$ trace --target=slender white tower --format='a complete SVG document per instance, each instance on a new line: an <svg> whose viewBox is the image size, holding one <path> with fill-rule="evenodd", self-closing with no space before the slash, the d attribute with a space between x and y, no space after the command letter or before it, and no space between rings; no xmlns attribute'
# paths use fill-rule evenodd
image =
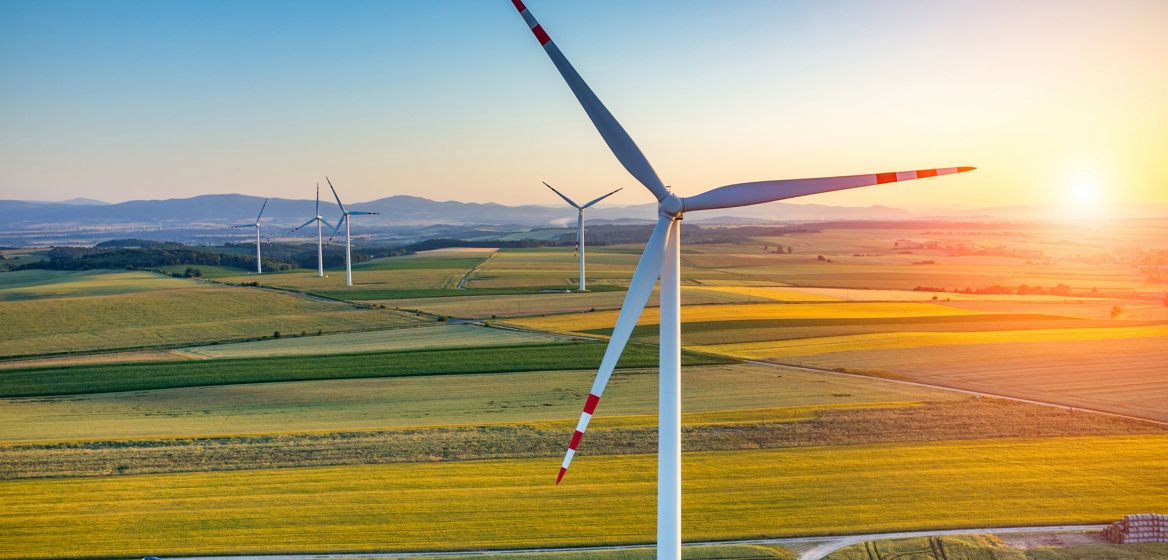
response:
<svg viewBox="0 0 1168 560"><path fill-rule="evenodd" d="M973 167L956 167L819 178L762 181L722 186L691 197L680 197L669 190L632 139L577 72L521 0L512 0L514 5L581 105L616 158L658 201L658 221L638 262L596 377L556 479L557 484L563 479L614 369L659 278L660 284L659 425L657 527L657 560L680 560L681 553L680 336L680 222L686 212L746 206L820 193L970 171Z"/></svg>
<svg viewBox="0 0 1168 560"><path fill-rule="evenodd" d="M593 200L583 205L579 205L547 183L542 183L554 192L570 205L578 210L578 227L577 242L579 265L579 271L578 292L586 292L585 246L584 231L584 210L594 205L604 199L622 190L621 187Z"/></svg>
<svg viewBox="0 0 1168 560"><path fill-rule="evenodd" d="M320 216L319 197L319 183L317 183L316 190L315 216L303 224L293 229L290 234L316 221L318 239L318 277L324 277L323 256L323 236L322 225L332 227Z"/></svg>
<svg viewBox="0 0 1168 560"><path fill-rule="evenodd" d="M262 274L261 243L261 227L260 220L268 202L271 199L265 199L260 211L254 223L252 224L243 224L231 226L235 228L254 227L256 235L256 274Z"/></svg>
<svg viewBox="0 0 1168 560"><path fill-rule="evenodd" d="M342 213L341 218L334 231L334 235L338 231L341 224L345 224L346 232L345 267L346 267L346 286L351 287L352 283L351 248L351 232L350 228L351 216L360 215L375 215L379 213L373 212L351 211L346 210L329 178L326 175L326 180L335 198Z"/></svg>

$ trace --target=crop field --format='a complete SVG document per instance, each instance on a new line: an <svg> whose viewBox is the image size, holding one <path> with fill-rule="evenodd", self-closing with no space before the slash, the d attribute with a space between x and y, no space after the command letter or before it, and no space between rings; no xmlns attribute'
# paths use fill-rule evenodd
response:
<svg viewBox="0 0 1168 560"><path fill-rule="evenodd" d="M1168 386L1163 377L1168 368L1168 350L1162 336L1068 342L1005 342L992 345L956 345L816 354L785 357L777 361L829 368L841 368L880 375L890 373L903 377L947 386L995 393L1168 421ZM987 351L992 351L992 360L987 359Z"/></svg>
<svg viewBox="0 0 1168 560"><path fill-rule="evenodd" d="M588 341L567 343L468 348L433 349L306 356L291 356L119 364L103 364L42 368L0 370L0 396L27 396L66 395L231 384L326 379L548 370L599 364L604 350L604 344ZM643 367L657 363L657 350L652 347L632 345L623 354L618 367ZM730 362L730 358L686 352L682 356L682 362L691 365Z"/></svg>
<svg viewBox="0 0 1168 560"><path fill-rule="evenodd" d="M194 435L116 440L17 441L4 443L5 462L0 464L0 479L155 474L159 473L397 463L405 463L561 456L575 421L564 419L532 422L377 428L355 430L215 435ZM1139 421L1000 400L966 398L960 401L859 403L691 412L683 414L683 446L688 452L749 450L1034 437L1168 435L1168 427ZM585 455L652 454L656 448L656 418L654 414L599 416L588 431Z"/></svg>
<svg viewBox="0 0 1168 560"><path fill-rule="evenodd" d="M731 316L737 320L791 319L858 319L892 317L922 317L971 315L977 312L939 305L913 302L847 302L843 303L804 303L790 304L774 303L707 305L686 307L682 312L682 322L698 322L723 319ZM579 332L594 329L612 328L619 311L598 311L593 313L513 319L508 323L527 328L559 332ZM637 325L653 325L659 322L657 309L646 309Z"/></svg>
<svg viewBox="0 0 1168 560"><path fill-rule="evenodd" d="M466 461L81 478L0 481L0 556L7 558L143 555L495 548L649 542L653 539L654 459L652 455L580 456L563 485L552 484L559 458ZM685 457L683 530L688 539L703 540L996 525L1106 522L1130 512L1168 508L1163 482L1168 476L1168 435L990 440L689 453Z"/></svg>
<svg viewBox="0 0 1168 560"><path fill-rule="evenodd" d="M592 369L544 370L486 375L459 375L451 371L439 376L388 377L206 386L160 390L0 399L0 442L130 438L291 432L562 421L569 430L577 418L595 373ZM946 391L895 384L859 377L821 375L782 367L748 364L690 366L683 369L683 406L687 414L732 410L813 407L915 402L952 402L966 397ZM598 410L597 425L607 417L652 414L656 408L657 381L656 370L634 368L617 370ZM89 422L77 424L77 417L91 418Z"/></svg>
<svg viewBox="0 0 1168 560"><path fill-rule="evenodd" d="M0 302L7 301L68 297L108 295L181 288L193 286L194 282L164 276L149 272L127 271L71 271L23 270L0 274Z"/></svg>
<svg viewBox="0 0 1168 560"><path fill-rule="evenodd" d="M419 319L391 311L352 308L347 305L309 299L292 295L253 289L203 285L199 286L116 295L0 302L0 356L31 355L46 353L188 344L201 342L270 336L276 331L288 333L386 328L416 323Z"/></svg>
<svg viewBox="0 0 1168 560"><path fill-rule="evenodd" d="M500 295L468 295L482 291L477 289L466 291L454 297L377 300L367 302L403 309L416 310L434 314L466 318L520 317L525 316L586 312L594 310L619 309L625 297L625 291L576 292ZM697 305L721 303L742 303L759 300L764 298L730 290L717 290L700 287L684 286L682 290L682 305ZM649 300L649 306L657 306L656 290Z"/></svg>
<svg viewBox="0 0 1168 560"><path fill-rule="evenodd" d="M1005 330L954 332L909 332L905 331L861 334L713 345L691 346L694 350L724 354L745 359L782 358L805 355L875 350L920 348L935 346L1000 344L1007 343L1060 343L1138 339L1145 338L1154 340L1168 335L1168 325L1130 327Z"/></svg>
<svg viewBox="0 0 1168 560"><path fill-rule="evenodd" d="M488 328L472 324L432 325L418 327L304 337L274 339L237 343L182 348L174 353L201 359L230 358L255 358L275 356L340 354L442 348L499 346L561 342L566 341L564 337L530 332Z"/></svg>
<svg viewBox="0 0 1168 560"><path fill-rule="evenodd" d="M571 247L538 249L502 249L496 253L474 273L467 284L468 288L486 288L528 286L575 286L578 279L578 262ZM607 247L599 247L595 249L587 248L587 274L589 283L625 285L631 276L639 255L609 251Z"/></svg>

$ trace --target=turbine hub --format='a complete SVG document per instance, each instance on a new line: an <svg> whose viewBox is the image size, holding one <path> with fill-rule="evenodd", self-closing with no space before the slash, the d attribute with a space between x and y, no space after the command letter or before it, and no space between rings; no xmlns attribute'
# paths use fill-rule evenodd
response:
<svg viewBox="0 0 1168 560"><path fill-rule="evenodd" d="M684 206L681 199L673 194L671 193L659 202L659 210L660 214L671 218L680 218L684 210Z"/></svg>

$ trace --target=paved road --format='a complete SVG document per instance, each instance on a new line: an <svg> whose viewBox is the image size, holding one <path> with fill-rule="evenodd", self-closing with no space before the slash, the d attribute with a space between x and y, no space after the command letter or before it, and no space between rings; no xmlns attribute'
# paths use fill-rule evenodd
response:
<svg viewBox="0 0 1168 560"><path fill-rule="evenodd" d="M836 537L805 537L686 543L686 547L696 546L761 544L766 545L816 545L800 555L799 560L818 560L843 547L872 540L951 535L976 534L1040 533L1102 531L1104 525L1062 525L1058 526L982 528L892 533L877 533ZM575 552L580 553L649 548L644 545L496 550L473 550L438 552L390 553L299 554L180 557L168 557L163 560L335 560L361 558L379 559L487 557L505 555L544 554L552 552Z"/></svg>

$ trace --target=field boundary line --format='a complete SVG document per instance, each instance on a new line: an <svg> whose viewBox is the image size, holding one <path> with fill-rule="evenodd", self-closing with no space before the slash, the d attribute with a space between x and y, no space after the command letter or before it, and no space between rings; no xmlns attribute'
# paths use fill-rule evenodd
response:
<svg viewBox="0 0 1168 560"><path fill-rule="evenodd" d="M821 373L854 378L862 378L919 387L946 390L981 397L995 398L1036 405L1064 409L1075 410L1165 426L1168 426L1168 422L1155 419L1106 411L1075 405L1069 405L1006 395L919 381L903 380L864 374L835 371L831 369L777 362L743 359L744 363L801 370L814 373Z"/></svg>

